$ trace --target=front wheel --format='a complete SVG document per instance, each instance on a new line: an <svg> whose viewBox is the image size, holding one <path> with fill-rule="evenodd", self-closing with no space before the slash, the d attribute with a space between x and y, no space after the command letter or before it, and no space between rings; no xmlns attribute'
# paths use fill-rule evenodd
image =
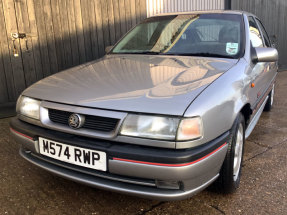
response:
<svg viewBox="0 0 287 215"><path fill-rule="evenodd" d="M231 131L231 135L229 140L228 143L228 148L226 156L220 172L220 174L217 185L218 185L220 190L224 193L231 193L235 191L239 186L241 174L243 156L245 139L245 120L242 114L240 113L237 118L235 123Z"/></svg>

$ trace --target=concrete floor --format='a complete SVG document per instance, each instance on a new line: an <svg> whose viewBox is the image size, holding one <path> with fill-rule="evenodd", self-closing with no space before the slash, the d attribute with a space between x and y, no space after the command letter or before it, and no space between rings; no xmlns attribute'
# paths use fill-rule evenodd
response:
<svg viewBox="0 0 287 215"><path fill-rule="evenodd" d="M13 102L14 103L9 103L1 105L0 106L0 119L10 117L12 117L16 115L16 111L15 108L16 104Z"/></svg>
<svg viewBox="0 0 287 215"><path fill-rule="evenodd" d="M287 208L287 103L286 95L287 89L287 72L280 72L277 79L274 107L270 113L263 113L259 123L246 143L245 151L244 164L240 188L234 195L223 195L206 190L189 199L175 202L161 202L137 198L95 189L57 177L28 163L18 155L19 146L9 136L9 119L0 119L0 214L107 214L111 215L116 214L286 214Z"/></svg>

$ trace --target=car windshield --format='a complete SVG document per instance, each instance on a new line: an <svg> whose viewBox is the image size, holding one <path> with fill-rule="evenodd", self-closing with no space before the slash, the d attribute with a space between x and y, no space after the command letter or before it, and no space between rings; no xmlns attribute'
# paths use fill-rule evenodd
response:
<svg viewBox="0 0 287 215"><path fill-rule="evenodd" d="M242 16L235 14L184 14L182 15L173 15L153 17L145 20L130 31L113 49L111 53L118 54L150 54L173 55L198 56L230 58L238 58L242 56L244 51L243 46L243 31Z"/></svg>

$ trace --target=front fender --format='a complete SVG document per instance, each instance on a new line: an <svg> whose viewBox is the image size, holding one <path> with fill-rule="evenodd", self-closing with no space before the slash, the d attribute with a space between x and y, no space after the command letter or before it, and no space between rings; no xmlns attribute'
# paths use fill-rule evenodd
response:
<svg viewBox="0 0 287 215"><path fill-rule="evenodd" d="M230 130L238 114L244 106L246 104L250 102L248 96L250 88L250 79L248 75L249 71L248 63L244 59L240 59L236 65L217 79L200 94L190 105L185 112L184 117L191 117L198 116L202 117L204 133L202 138L198 140L186 142L179 142L176 144L176 148L186 148L200 145L212 140L229 130Z"/></svg>

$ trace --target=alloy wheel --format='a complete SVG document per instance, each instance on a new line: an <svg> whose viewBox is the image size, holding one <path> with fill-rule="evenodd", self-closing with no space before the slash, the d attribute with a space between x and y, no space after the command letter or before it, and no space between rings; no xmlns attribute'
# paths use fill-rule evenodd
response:
<svg viewBox="0 0 287 215"><path fill-rule="evenodd" d="M238 130L237 132L234 155L233 170L233 180L236 181L238 179L241 165L242 160L243 144L243 134L244 136L243 125L241 124L239 124Z"/></svg>

